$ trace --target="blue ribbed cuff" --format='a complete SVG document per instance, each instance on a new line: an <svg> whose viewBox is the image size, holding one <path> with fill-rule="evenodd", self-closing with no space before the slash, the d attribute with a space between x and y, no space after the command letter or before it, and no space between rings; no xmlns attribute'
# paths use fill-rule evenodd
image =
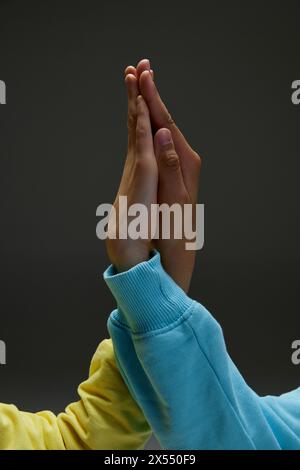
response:
<svg viewBox="0 0 300 470"><path fill-rule="evenodd" d="M161 264L160 256L157 251L150 260L139 264L125 272L117 273L114 267L110 266L104 273L104 279L116 300L119 308L122 312L130 329L135 333L143 333L163 328L177 321L192 304L193 302L185 293L170 277L164 270Z"/></svg>

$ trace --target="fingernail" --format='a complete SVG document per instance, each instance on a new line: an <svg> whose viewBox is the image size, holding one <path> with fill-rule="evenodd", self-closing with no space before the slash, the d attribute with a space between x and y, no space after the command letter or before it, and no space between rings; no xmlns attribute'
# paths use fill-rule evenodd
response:
<svg viewBox="0 0 300 470"><path fill-rule="evenodd" d="M172 142L172 138L171 133L168 129L164 129L160 131L158 135L159 143L162 147L163 146L170 144Z"/></svg>
<svg viewBox="0 0 300 470"><path fill-rule="evenodd" d="M147 69L150 70L150 63L149 59L145 59L145 63L147 63Z"/></svg>

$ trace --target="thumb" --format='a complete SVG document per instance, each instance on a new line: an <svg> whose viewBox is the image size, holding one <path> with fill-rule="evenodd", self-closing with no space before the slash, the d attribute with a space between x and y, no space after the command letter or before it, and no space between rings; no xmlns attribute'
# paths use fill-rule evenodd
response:
<svg viewBox="0 0 300 470"><path fill-rule="evenodd" d="M164 202L172 204L176 202L181 203L181 196L186 192L181 169L180 159L176 151L170 130L166 128L161 128L156 133L154 137L154 148L158 166L159 176L159 191L160 197Z"/></svg>

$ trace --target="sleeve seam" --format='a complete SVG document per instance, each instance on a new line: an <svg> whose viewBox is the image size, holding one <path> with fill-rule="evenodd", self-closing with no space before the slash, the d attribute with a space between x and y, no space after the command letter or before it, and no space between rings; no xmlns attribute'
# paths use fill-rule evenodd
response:
<svg viewBox="0 0 300 470"><path fill-rule="evenodd" d="M173 330L183 323L187 321L192 314L197 304L194 300L189 307L182 313L180 315L176 320L169 324L157 329L145 332L133 332L130 327L119 320L112 315L110 317L110 321L117 327L121 329L126 329L131 333L132 338L137 339L142 339L161 335Z"/></svg>

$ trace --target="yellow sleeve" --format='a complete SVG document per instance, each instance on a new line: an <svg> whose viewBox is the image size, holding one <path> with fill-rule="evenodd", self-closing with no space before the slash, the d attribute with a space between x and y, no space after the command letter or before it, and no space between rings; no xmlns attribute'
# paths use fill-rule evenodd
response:
<svg viewBox="0 0 300 470"><path fill-rule="evenodd" d="M139 407L132 399L115 363L112 340L104 340L99 346L91 362L89 378L79 386L78 391L81 400L69 405L64 412L56 416L51 411L43 411L34 414L20 411L13 405L0 404L0 449L14 450L21 449L43 450L50 449L90 449L94 450L99 449L122 450L142 448L150 434L150 429Z"/></svg>

